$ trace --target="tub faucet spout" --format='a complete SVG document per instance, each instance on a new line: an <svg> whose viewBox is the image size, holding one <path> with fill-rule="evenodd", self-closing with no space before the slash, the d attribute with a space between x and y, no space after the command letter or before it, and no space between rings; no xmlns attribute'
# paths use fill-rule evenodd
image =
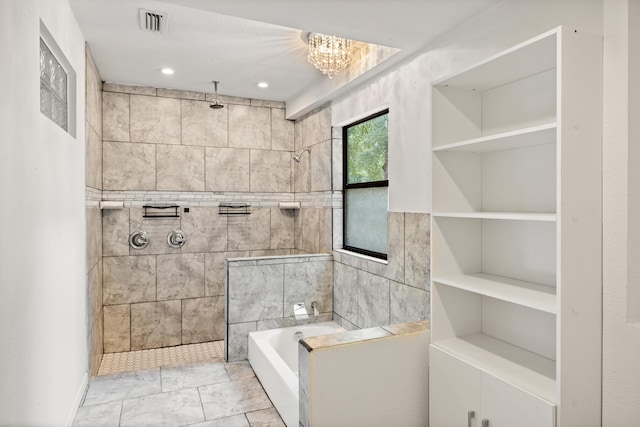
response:
<svg viewBox="0 0 640 427"><path fill-rule="evenodd" d="M298 320L310 319L309 318L304 302L300 302L293 305L294 317Z"/></svg>
<svg viewBox="0 0 640 427"><path fill-rule="evenodd" d="M316 301L312 302L311 306L313 310L313 314L314 316L318 316L320 314L319 311L319 306L318 302L314 302Z"/></svg>

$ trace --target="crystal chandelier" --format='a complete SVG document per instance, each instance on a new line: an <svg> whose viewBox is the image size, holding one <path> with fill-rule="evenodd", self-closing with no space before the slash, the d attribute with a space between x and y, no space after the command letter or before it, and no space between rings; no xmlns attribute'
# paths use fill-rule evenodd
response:
<svg viewBox="0 0 640 427"><path fill-rule="evenodd" d="M308 61L312 64L324 74L331 78L344 69L347 68L353 59L353 53L351 52L352 40L335 36L326 35L318 33L310 33L308 39L309 52L308 53Z"/></svg>

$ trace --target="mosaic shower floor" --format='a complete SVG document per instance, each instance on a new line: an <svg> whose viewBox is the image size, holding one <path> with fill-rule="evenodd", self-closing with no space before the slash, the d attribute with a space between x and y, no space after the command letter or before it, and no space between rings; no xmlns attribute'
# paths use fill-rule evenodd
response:
<svg viewBox="0 0 640 427"><path fill-rule="evenodd" d="M161 367L172 367L190 364L197 362L211 361L223 358L224 346L224 341L214 341L203 343L186 345L154 349L115 353L108 353L103 355L102 361L98 372L98 376Z"/></svg>

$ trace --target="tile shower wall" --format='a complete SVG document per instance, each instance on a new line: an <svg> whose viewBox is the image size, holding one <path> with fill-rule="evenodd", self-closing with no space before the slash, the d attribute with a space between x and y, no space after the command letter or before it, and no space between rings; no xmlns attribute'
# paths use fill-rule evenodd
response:
<svg viewBox="0 0 640 427"><path fill-rule="evenodd" d="M332 153L331 122L331 110L329 106L324 106L302 117L295 122L295 150L298 154L304 150L311 150L302 154L300 162L293 163L294 187L296 200L300 200L302 208L296 218L295 248L303 253L320 253L332 251L333 208L341 206L341 187L336 192L332 191L332 179L336 178L332 172Z"/></svg>
<svg viewBox="0 0 640 427"><path fill-rule="evenodd" d="M294 249L294 213L276 208L279 201L293 201L291 157L294 146L294 124L284 119L283 103L219 96L225 109L212 111L207 94L104 83L103 97L103 199L124 201L125 209L103 211L103 256L104 352L114 352L161 347L224 339L224 258L290 254ZM180 218L144 218L142 205L175 203L180 205ZM222 201L240 201L252 204L250 215L219 215L218 204ZM143 250L131 249L128 244L129 234L137 230L147 231L151 243ZM167 234L174 229L182 229L188 240L181 249L172 249L166 244Z"/></svg>
<svg viewBox="0 0 640 427"><path fill-rule="evenodd" d="M95 64L88 45L86 45L86 92L85 107L86 111L85 134L85 151L86 155L85 174L86 198L87 250L87 318L89 366L91 375L97 375L103 352L102 276L103 263L102 258L102 231L101 212L98 204L101 199L102 178L102 83L99 72Z"/></svg>
<svg viewBox="0 0 640 427"><path fill-rule="evenodd" d="M301 253L333 251L334 259L334 320L347 329L364 328L429 319L430 278L429 261L430 215L425 213L388 212L388 259L386 263L335 249L342 249L342 128L331 128L331 107L324 107L297 120L295 124L296 151L311 147L310 156L303 155L301 162L294 165L294 186L297 199L302 201L302 208L296 219L296 250Z"/></svg>
<svg viewBox="0 0 640 427"><path fill-rule="evenodd" d="M335 267L334 298L335 321L347 329L363 328L430 319L430 275L429 264L430 215L421 213L402 213L388 212L388 264L340 251L334 253Z"/></svg>
<svg viewBox="0 0 640 427"><path fill-rule="evenodd" d="M327 254L245 259L230 259L226 261L226 277L227 313L225 326L227 331L225 339L226 357L228 361L242 360L247 358L247 340L249 332L316 322L331 321L333 306L333 265L332 256ZM311 314L311 303L315 301L319 304L320 316L309 316L309 319L296 319L293 314L293 304L303 301Z"/></svg>

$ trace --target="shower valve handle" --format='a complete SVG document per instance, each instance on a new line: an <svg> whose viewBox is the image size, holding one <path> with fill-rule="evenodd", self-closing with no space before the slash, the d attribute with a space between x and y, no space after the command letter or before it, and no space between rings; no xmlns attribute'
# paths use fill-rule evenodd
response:
<svg viewBox="0 0 640 427"><path fill-rule="evenodd" d="M175 248L181 248L187 241L187 239L184 233L180 230L174 230L168 234L167 238L167 242L170 247Z"/></svg>
<svg viewBox="0 0 640 427"><path fill-rule="evenodd" d="M140 231L136 231L131 234L129 238L129 242L130 246L134 249L139 250L143 249L147 247L150 241L148 236L146 232Z"/></svg>

